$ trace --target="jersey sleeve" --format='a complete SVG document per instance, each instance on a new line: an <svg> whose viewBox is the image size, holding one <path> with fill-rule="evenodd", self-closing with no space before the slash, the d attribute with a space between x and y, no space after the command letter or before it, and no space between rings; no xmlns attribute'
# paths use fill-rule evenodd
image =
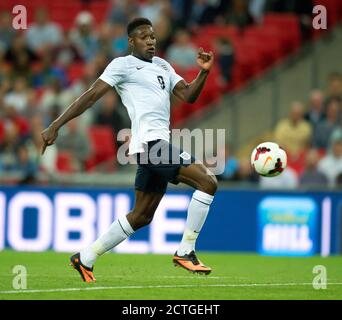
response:
<svg viewBox="0 0 342 320"><path fill-rule="evenodd" d="M172 92L175 86L179 81L184 80L181 76L177 74L173 67L169 64L170 72L170 91Z"/></svg>
<svg viewBox="0 0 342 320"><path fill-rule="evenodd" d="M107 66L99 78L100 79L107 83L112 87L118 84L124 80L127 71L126 64L125 60L122 58L116 58Z"/></svg>

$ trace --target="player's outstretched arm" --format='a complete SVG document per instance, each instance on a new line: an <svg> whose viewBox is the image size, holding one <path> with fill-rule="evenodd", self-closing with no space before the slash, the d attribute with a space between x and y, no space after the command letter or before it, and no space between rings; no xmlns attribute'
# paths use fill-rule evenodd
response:
<svg viewBox="0 0 342 320"><path fill-rule="evenodd" d="M43 154L47 146L52 145L55 141L58 135L58 130L66 123L76 117L80 115L89 108L109 90L113 88L110 85L98 78L89 89L85 92L70 105L60 116L49 125L49 127L42 131L41 135L44 143L42 149L42 154Z"/></svg>
<svg viewBox="0 0 342 320"><path fill-rule="evenodd" d="M201 69L197 77L191 83L187 83L183 81L178 82L173 90L174 95L183 101L190 103L194 103L200 94L203 88L208 75L210 70L213 65L214 60L214 56L212 52L204 52L203 48L199 48L197 58L197 63Z"/></svg>

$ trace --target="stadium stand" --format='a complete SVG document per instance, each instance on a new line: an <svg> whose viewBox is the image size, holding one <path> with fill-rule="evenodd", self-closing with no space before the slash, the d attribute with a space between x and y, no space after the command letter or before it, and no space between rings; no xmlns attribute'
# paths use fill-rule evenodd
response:
<svg viewBox="0 0 342 320"><path fill-rule="evenodd" d="M210 74L206 85L200 98L193 105L175 102L172 109L171 120L173 125L179 126L214 103L219 104L224 95L241 90L252 80L262 76L265 72L286 59L289 55L297 53L305 41L302 35L299 15L293 12L264 12L262 20L242 28L237 25L215 24L215 19L208 23L202 24L189 24L185 21L179 21L171 15L164 14L163 17L171 20L174 26L185 27L192 32L192 42L197 47L202 47L206 50L211 50L217 55L215 42L220 38L229 40L232 46L234 60L230 81L224 82L222 72L217 64ZM99 29L105 24L109 24L108 13L115 8L114 2L102 0L87 1L73 0L58 3L41 0L24 0L20 2L27 8L29 26L35 22L35 11L41 7L46 8L49 15L49 21L57 25L61 31L70 34L75 28L75 21L78 14L85 11L90 13L94 19L95 23L91 33L98 42ZM108 61L115 57L115 53L104 57L104 62L99 53L104 47L104 43L97 43L98 51L90 61L83 60L77 61L71 59L64 65L53 55L55 47L42 52L54 58L54 76L58 68L66 75L67 84L64 89L71 92L74 98L86 89L80 85L79 81L85 77L85 71L89 64L94 64L95 72L98 76ZM116 149L113 130L106 127L100 128L89 122L88 132L94 152L86 163L86 170L93 171L105 161L114 161ZM26 139L28 128L25 129L25 119L39 103L47 89L49 83L45 83L42 87L35 88L33 96L29 103L31 109L15 118L20 127L21 137ZM329 12L328 19L329 26L334 26L342 20L342 2L337 0L315 0L311 3L325 5ZM57 168L60 172L72 172L71 161L67 154L62 153L58 155ZM35 52L30 64L33 75L43 72L41 52ZM186 69L174 67L188 82L197 75L197 68L191 67ZM11 12L12 8L17 4L17 0L8 0L0 2L0 12L4 11ZM5 60L6 71L2 70L2 76L11 79L11 73L15 67L13 63ZM317 39L325 33L322 31L311 30L310 41ZM5 115L0 123L0 143L4 133L5 121L9 117ZM50 111L49 116L44 115L44 121L47 122L52 113L62 111L58 108ZM298 160L303 168L304 155ZM136 1L137 8L145 1ZM220 17L219 10L215 17ZM298 164L294 163L293 168Z"/></svg>

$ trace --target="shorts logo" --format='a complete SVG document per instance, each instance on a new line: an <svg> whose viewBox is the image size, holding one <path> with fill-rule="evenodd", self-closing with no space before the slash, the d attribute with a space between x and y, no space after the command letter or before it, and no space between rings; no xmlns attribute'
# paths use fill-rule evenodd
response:
<svg viewBox="0 0 342 320"><path fill-rule="evenodd" d="M184 152L179 155L182 159L187 160L189 160L191 157L189 153L185 152Z"/></svg>

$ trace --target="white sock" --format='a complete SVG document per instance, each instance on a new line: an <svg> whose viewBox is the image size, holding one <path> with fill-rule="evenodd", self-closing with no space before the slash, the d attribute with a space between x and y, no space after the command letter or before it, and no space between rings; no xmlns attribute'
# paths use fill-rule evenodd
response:
<svg viewBox="0 0 342 320"><path fill-rule="evenodd" d="M195 250L195 243L207 217L210 205L212 203L214 196L208 194L198 190L196 190L193 195L193 196L189 205L188 212L185 229L181 243L179 248L176 253L179 255L183 255L189 253L193 250Z"/></svg>
<svg viewBox="0 0 342 320"><path fill-rule="evenodd" d="M82 263L86 266L91 268L95 263L97 258L102 255L106 252L119 244L135 232L127 220L126 216L124 216L113 222L107 231L102 235L92 244L80 252L80 258Z"/></svg>

